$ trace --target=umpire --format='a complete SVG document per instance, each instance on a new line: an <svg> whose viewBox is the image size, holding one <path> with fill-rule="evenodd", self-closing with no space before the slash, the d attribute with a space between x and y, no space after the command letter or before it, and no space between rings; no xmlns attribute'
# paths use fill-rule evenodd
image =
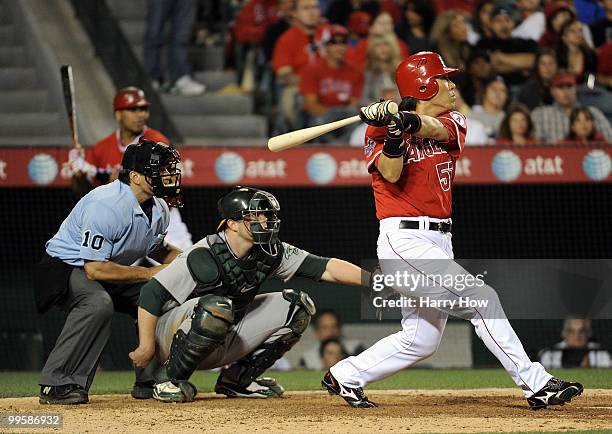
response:
<svg viewBox="0 0 612 434"><path fill-rule="evenodd" d="M148 140L142 140L126 149L122 162L123 167L118 180L92 190L79 201L61 225L58 231L46 244L46 251L40 263L36 265L34 287L38 311L42 314L55 304L67 313L66 322L41 373L39 404L80 404L88 402L88 393L102 352L110 335L112 313L116 311L127 313L136 318L140 286L172 261L182 251L163 242L169 221L169 206L180 206L180 171L177 167L180 159L177 151L166 145ZM150 398L152 393L151 376L139 369L132 394L136 398ZM146 254L162 264L151 268L129 266Z"/></svg>

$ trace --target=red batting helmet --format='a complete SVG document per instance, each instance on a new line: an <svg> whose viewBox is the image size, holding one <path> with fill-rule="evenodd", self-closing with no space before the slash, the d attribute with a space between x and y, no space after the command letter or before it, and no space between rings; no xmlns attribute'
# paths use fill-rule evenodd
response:
<svg viewBox="0 0 612 434"><path fill-rule="evenodd" d="M439 54L427 51L423 51L412 55L400 63L396 70L396 81L400 94L401 98L412 97L421 100L428 100L434 97L439 91L439 87L435 77L453 73L458 71L458 69L447 67Z"/></svg>
<svg viewBox="0 0 612 434"><path fill-rule="evenodd" d="M116 94L113 101L113 106L114 110L120 110L137 107L146 107L150 106L150 102L146 98L143 90L139 88L131 86L132 87L121 88Z"/></svg>

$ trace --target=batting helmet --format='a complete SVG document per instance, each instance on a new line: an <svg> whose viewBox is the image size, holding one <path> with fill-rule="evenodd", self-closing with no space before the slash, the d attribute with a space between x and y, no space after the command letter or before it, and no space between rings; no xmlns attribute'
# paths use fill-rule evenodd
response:
<svg viewBox="0 0 612 434"><path fill-rule="evenodd" d="M435 78L447 74L455 73L459 69L447 67L439 54L427 51L423 51L412 55L400 63L396 70L396 81L400 94L401 98L410 97L422 100L428 100L434 97L439 91L439 86Z"/></svg>
<svg viewBox="0 0 612 434"><path fill-rule="evenodd" d="M143 90L139 88L131 86L132 87L121 88L116 94L113 101L113 106L114 110L121 110L138 107L146 107L150 106L150 102L146 98L145 94Z"/></svg>

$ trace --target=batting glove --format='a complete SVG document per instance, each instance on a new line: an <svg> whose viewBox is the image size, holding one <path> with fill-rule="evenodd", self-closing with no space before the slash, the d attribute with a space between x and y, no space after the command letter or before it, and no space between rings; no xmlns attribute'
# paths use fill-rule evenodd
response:
<svg viewBox="0 0 612 434"><path fill-rule="evenodd" d="M78 174L84 174L88 176L96 176L97 168L91 164L87 162L83 156L82 151L78 149L72 149L69 153L68 161L66 164L69 172L71 176Z"/></svg>
<svg viewBox="0 0 612 434"><path fill-rule="evenodd" d="M381 100L381 101L369 104L369 105L360 109L359 115L361 120L365 123L369 125L377 127L381 127L389 124L390 120L389 115L390 114L388 108L392 101L386 100Z"/></svg>

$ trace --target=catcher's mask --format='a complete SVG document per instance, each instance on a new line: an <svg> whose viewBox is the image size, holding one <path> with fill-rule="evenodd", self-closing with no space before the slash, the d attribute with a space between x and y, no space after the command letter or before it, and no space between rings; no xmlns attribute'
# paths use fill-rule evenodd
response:
<svg viewBox="0 0 612 434"><path fill-rule="evenodd" d="M274 256L278 253L277 244L279 230L281 221L278 216L280 210L280 206L278 201L271 193L258 189L246 187L239 187L220 199L218 203L218 207L219 213L222 219L218 229L222 228L225 224L227 220L242 220L247 224L253 239L254 244L260 245L264 252Z"/></svg>
<svg viewBox="0 0 612 434"><path fill-rule="evenodd" d="M183 206L180 186L181 184L181 171L178 167L180 160L180 156L177 150L163 143L145 139L141 139L138 144L133 144L128 146L124 154L122 162L122 172L125 174L131 171L135 171L142 174L146 177L152 188L154 196L165 199L169 206L175 207L179 208Z"/></svg>

